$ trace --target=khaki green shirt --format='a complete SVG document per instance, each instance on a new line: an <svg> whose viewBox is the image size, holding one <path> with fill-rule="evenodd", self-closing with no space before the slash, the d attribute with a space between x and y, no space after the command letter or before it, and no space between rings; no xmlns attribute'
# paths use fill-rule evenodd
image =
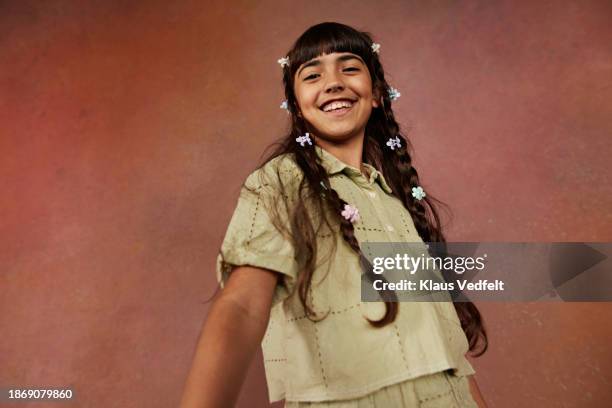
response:
<svg viewBox="0 0 612 408"><path fill-rule="evenodd" d="M476 373L464 355L468 350L468 344L452 302L400 302L398 315L395 322L382 328L373 328L365 318L378 319L384 315L385 303L361 302L361 270L357 254L345 243L339 231L318 234L317 267L313 275L312 305L315 311L328 314L322 321L314 322L306 318L298 295L288 296L295 286L299 270L292 244L285 234L275 228L269 218L269 198L280 195L274 176L263 183L258 173L275 174L279 169L282 180L295 189L303 175L289 153L275 158L248 176L244 185L257 191L253 195L243 187L221 247L224 261L218 255L216 267L217 277L222 287L233 265L248 265L274 270L281 274L275 293L270 319L262 344L270 400L319 401L358 398L383 387L420 376L453 368L459 376ZM417 232L409 212L393 194L381 173L369 164L363 163L369 174L367 178L359 170L344 163L319 146L314 146L330 178L331 185L344 200L359 209L360 218L354 223L355 235L359 242L423 242ZM294 190L290 188L283 192L292 204ZM336 240L337 248L333 256L329 257L332 240Z"/></svg>

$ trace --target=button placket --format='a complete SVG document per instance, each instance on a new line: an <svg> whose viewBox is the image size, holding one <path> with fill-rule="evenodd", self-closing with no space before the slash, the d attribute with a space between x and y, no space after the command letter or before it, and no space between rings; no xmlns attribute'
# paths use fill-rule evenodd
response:
<svg viewBox="0 0 612 408"><path fill-rule="evenodd" d="M392 241L397 241L397 237L395 233L395 227L394 229L393 224L390 220L389 213L388 215L387 210L385 206L381 204L380 208L381 216L381 217L384 222L385 228L389 234L390 237Z"/></svg>
<svg viewBox="0 0 612 408"><path fill-rule="evenodd" d="M385 230L389 242L393 242L397 238L394 233L395 229L392 225L388 218L384 208L383 200L376 191L372 190L373 191L364 191L365 195L368 199L371 204L373 211L377 218L381 229ZM374 183L371 188L375 190L376 186Z"/></svg>

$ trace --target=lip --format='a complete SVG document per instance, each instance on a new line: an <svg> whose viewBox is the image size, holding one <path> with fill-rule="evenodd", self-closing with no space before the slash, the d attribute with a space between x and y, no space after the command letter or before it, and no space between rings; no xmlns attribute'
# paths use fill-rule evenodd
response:
<svg viewBox="0 0 612 408"><path fill-rule="evenodd" d="M354 107L356 103L355 101L352 106L349 108L343 108L338 110L328 111L330 112L321 111L326 115L336 117L342 117L346 115L351 112Z"/></svg>
<svg viewBox="0 0 612 408"><path fill-rule="evenodd" d="M336 117L334 118L341 117L342 117L350 113L358 102L359 101L347 98L337 98L324 103L320 108L321 112L327 116ZM322 109L322 107L329 103L336 101L341 101L343 100L350 101L353 105L349 108L343 108L339 110L334 110L327 112Z"/></svg>
<svg viewBox="0 0 612 408"><path fill-rule="evenodd" d="M335 98L324 102L324 103L319 106L319 109L323 111L323 107L328 104L333 102L340 101L348 101L352 103L352 104L356 103L357 100L352 98Z"/></svg>

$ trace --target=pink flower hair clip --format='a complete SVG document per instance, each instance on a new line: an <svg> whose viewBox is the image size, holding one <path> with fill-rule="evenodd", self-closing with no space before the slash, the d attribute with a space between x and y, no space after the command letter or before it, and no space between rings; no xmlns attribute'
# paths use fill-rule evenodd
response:
<svg viewBox="0 0 612 408"><path fill-rule="evenodd" d="M356 222L360 218L358 209L355 207L348 204L345 204L344 209L341 213L342 216L346 219L352 223Z"/></svg>

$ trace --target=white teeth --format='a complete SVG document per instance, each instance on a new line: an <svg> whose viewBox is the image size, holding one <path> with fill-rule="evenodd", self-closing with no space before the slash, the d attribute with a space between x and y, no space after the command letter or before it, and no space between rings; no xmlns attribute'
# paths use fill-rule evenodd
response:
<svg viewBox="0 0 612 408"><path fill-rule="evenodd" d="M333 110L347 107L348 108L352 107L353 102L347 101L338 101L330 103L329 103L322 109L326 112Z"/></svg>

